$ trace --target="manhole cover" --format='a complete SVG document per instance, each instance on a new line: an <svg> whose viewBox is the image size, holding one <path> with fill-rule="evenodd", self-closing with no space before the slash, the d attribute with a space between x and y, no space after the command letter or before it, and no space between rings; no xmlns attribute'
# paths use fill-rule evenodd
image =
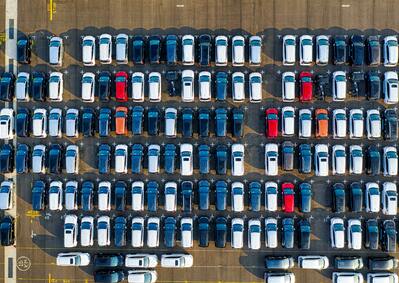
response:
<svg viewBox="0 0 399 283"><path fill-rule="evenodd" d="M30 269L31 265L31 261L28 257L24 256L22 256L17 259L17 266L18 270L22 271L26 271Z"/></svg>

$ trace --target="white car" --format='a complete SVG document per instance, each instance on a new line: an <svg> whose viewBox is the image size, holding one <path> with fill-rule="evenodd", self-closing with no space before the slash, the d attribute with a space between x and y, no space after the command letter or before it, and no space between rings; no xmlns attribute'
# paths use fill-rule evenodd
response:
<svg viewBox="0 0 399 283"><path fill-rule="evenodd" d="M364 119L363 110L359 109L352 109L350 110L349 119L349 137L352 139L358 138L362 138L364 133Z"/></svg>
<svg viewBox="0 0 399 283"><path fill-rule="evenodd" d="M244 184L241 182L233 182L231 186L231 201L232 211L235 212L240 212L244 211Z"/></svg>
<svg viewBox="0 0 399 283"><path fill-rule="evenodd" d="M282 123L282 135L285 136L293 136L295 133L295 111L294 107L288 106L284 106L281 111Z"/></svg>
<svg viewBox="0 0 399 283"><path fill-rule="evenodd" d="M114 159L115 157L114 169L115 167L115 173L120 173L127 174L128 153L128 146L124 144L118 144L120 145L116 145L115 150Z"/></svg>
<svg viewBox="0 0 399 283"><path fill-rule="evenodd" d="M152 102L160 102L161 100L161 89L162 91L161 82L161 74L158 72L151 72L148 77L148 85L149 101Z"/></svg>
<svg viewBox="0 0 399 283"><path fill-rule="evenodd" d="M59 108L52 108L50 111L48 121L48 126L49 136L54 137L62 137L62 110Z"/></svg>
<svg viewBox="0 0 399 283"><path fill-rule="evenodd" d="M398 89L398 76L397 72L391 71L384 73L383 91L384 93L384 102L387 104L397 104L399 100Z"/></svg>
<svg viewBox="0 0 399 283"><path fill-rule="evenodd" d="M111 210L111 183L108 181L103 181L98 184L98 210L103 211L107 211Z"/></svg>
<svg viewBox="0 0 399 283"><path fill-rule="evenodd" d="M231 50L232 52L232 65L235 66L243 66L245 62L245 39L243 36L237 35L232 38L232 46Z"/></svg>
<svg viewBox="0 0 399 283"><path fill-rule="evenodd" d="M211 101L211 85L212 81L211 77L211 73L207 71L203 71L201 72L200 72L198 77L199 91L199 100L204 102L209 101Z"/></svg>
<svg viewBox="0 0 399 283"><path fill-rule="evenodd" d="M4 180L6 181L2 181L0 185L0 210L5 210L12 209L13 205L13 197L14 185L13 181Z"/></svg>
<svg viewBox="0 0 399 283"><path fill-rule="evenodd" d="M75 145L70 145L66 147L65 155L66 169L66 173L69 174L78 174L79 172L79 147Z"/></svg>
<svg viewBox="0 0 399 283"><path fill-rule="evenodd" d="M349 164L349 173L352 174L362 174L363 172L363 150L361 146L357 145L351 145L349 148L350 153Z"/></svg>
<svg viewBox="0 0 399 283"><path fill-rule="evenodd" d="M131 77L132 91L132 100L135 102L143 102L144 100L144 84L145 80L144 75L142 72L134 72Z"/></svg>
<svg viewBox="0 0 399 283"><path fill-rule="evenodd" d="M140 181L136 181L132 183L131 188L132 208L133 211L143 211L144 209L144 182Z"/></svg>
<svg viewBox="0 0 399 283"><path fill-rule="evenodd" d="M300 38L299 42L300 46L300 65L305 66L309 66L312 64L313 60L313 36L307 35L302 35Z"/></svg>
<svg viewBox="0 0 399 283"><path fill-rule="evenodd" d="M175 182L166 182L164 188L164 195L165 199L164 206L165 211L172 212L176 211L177 205L177 183Z"/></svg>
<svg viewBox="0 0 399 283"><path fill-rule="evenodd" d="M82 218L80 228L80 242L81 246L85 247L94 245L93 244L94 236L94 220L92 216L86 216Z"/></svg>
<svg viewBox="0 0 399 283"><path fill-rule="evenodd" d="M296 94L296 82L295 73L293 72L284 72L282 75L282 98L284 102L292 102L295 100Z"/></svg>
<svg viewBox="0 0 399 283"><path fill-rule="evenodd" d="M164 116L165 120L165 136L168 137L176 137L177 131L177 109L175 108L173 108L169 107L171 108L167 108L166 107Z"/></svg>
<svg viewBox="0 0 399 283"><path fill-rule="evenodd" d="M395 147L391 146L385 146L383 150L383 162L384 176L397 176L398 172L398 159L397 150Z"/></svg>
<svg viewBox="0 0 399 283"><path fill-rule="evenodd" d="M312 134L312 113L310 109L300 109L299 112L299 138L310 138Z"/></svg>
<svg viewBox="0 0 399 283"><path fill-rule="evenodd" d="M232 97L234 102L243 102L245 99L245 78L244 73L240 72L236 72L232 74Z"/></svg>
<svg viewBox="0 0 399 283"><path fill-rule="evenodd" d="M332 149L332 167L333 175L342 175L346 173L346 151L345 146L341 145L334 145Z"/></svg>
<svg viewBox="0 0 399 283"><path fill-rule="evenodd" d="M15 85L15 96L18 101L29 101L30 85L30 74L26 72L20 72L17 77Z"/></svg>
<svg viewBox="0 0 399 283"><path fill-rule="evenodd" d="M158 264L158 259L157 255L149 254L127 254L125 257L125 267L134 268L155 268Z"/></svg>
<svg viewBox="0 0 399 283"><path fill-rule="evenodd" d="M182 78L181 95L182 102L193 102L194 100L194 72L191 70L183 70L181 77Z"/></svg>
<svg viewBox="0 0 399 283"><path fill-rule="evenodd" d="M184 35L182 38L182 64L185 65L194 65L195 55L195 40L193 35Z"/></svg>
<svg viewBox="0 0 399 283"><path fill-rule="evenodd" d="M116 60L117 64L127 64L128 62L128 45L129 39L127 34L118 34L116 37Z"/></svg>
<svg viewBox="0 0 399 283"><path fill-rule="evenodd" d="M148 172L151 173L159 173L160 167L160 146L156 144L152 144L148 146Z"/></svg>
<svg viewBox="0 0 399 283"><path fill-rule="evenodd" d="M347 85L346 73L343 71L335 71L332 75L332 91L333 101L343 101L346 99Z"/></svg>
<svg viewBox="0 0 399 283"><path fill-rule="evenodd" d="M82 46L82 57L83 65L86 66L94 66L95 64L96 51L95 46L95 38L92 36L85 36L83 37Z"/></svg>
<svg viewBox="0 0 399 283"><path fill-rule="evenodd" d="M346 111L343 109L334 109L333 112L333 138L336 139L345 138L347 134L347 122Z"/></svg>
<svg viewBox="0 0 399 283"><path fill-rule="evenodd" d="M193 256L189 254L163 254L161 257L161 267L168 268L187 268L192 267L193 263Z"/></svg>
<svg viewBox="0 0 399 283"><path fill-rule="evenodd" d="M327 269L329 266L329 261L327 256L314 256L311 255L307 256L299 256L298 259L298 266L303 269L311 269L320 270Z"/></svg>
<svg viewBox="0 0 399 283"><path fill-rule="evenodd" d="M90 72L87 72L83 74L81 81L81 97L83 102L94 102L95 98L95 74Z"/></svg>
<svg viewBox="0 0 399 283"><path fill-rule="evenodd" d="M226 66L228 61L228 39L226 36L220 35L222 36L216 36L215 41L215 65L218 66Z"/></svg>
<svg viewBox="0 0 399 283"><path fill-rule="evenodd" d="M332 283L350 282L357 283L363 283L364 281L363 276L361 273L353 272L333 272L332 275Z"/></svg>
<svg viewBox="0 0 399 283"><path fill-rule="evenodd" d="M383 282L398 283L399 279L397 274L393 273L385 272L387 273L367 273L367 283L379 283Z"/></svg>
<svg viewBox="0 0 399 283"><path fill-rule="evenodd" d="M51 72L49 78L48 94L50 102L51 101L62 101L63 99L63 74L59 72Z"/></svg>
<svg viewBox="0 0 399 283"><path fill-rule="evenodd" d="M234 248L239 249L243 247L244 227L244 220L241 218L233 218L231 222L231 244L232 248Z"/></svg>
<svg viewBox="0 0 399 283"><path fill-rule="evenodd" d="M267 283L273 283L277 282L286 283L295 283L295 277L294 273L290 272L283 272L279 273L273 272L265 272L264 275L264 282Z"/></svg>
<svg viewBox="0 0 399 283"><path fill-rule="evenodd" d="M47 136L47 110L43 108L39 108L34 110L32 118L32 133L33 137L40 138L46 138ZM6 108L1 110L0 115L0 125L3 126L2 121L3 113L2 115L3 110L9 110Z"/></svg>
<svg viewBox="0 0 399 283"><path fill-rule="evenodd" d="M244 174L244 156L245 158L244 145L242 144L233 144L231 147L231 172L232 176L243 176Z"/></svg>
<svg viewBox="0 0 399 283"><path fill-rule="evenodd" d="M398 61L398 40L396 36L386 36L384 39L384 66L389 67L393 67L397 65Z"/></svg>
<svg viewBox="0 0 399 283"><path fill-rule="evenodd" d="M180 221L181 240L181 244L182 248L189 248L193 247L193 219L190 217L183 217Z"/></svg>
<svg viewBox="0 0 399 283"><path fill-rule="evenodd" d="M90 263L90 253L72 252L70 253L59 253L57 256L56 261L56 265L59 266L88 266Z"/></svg>
<svg viewBox="0 0 399 283"><path fill-rule="evenodd" d="M110 223L110 217L108 216L100 216L97 221L97 239L98 245L99 247L108 246L110 245L111 230Z"/></svg>
<svg viewBox="0 0 399 283"><path fill-rule="evenodd" d="M128 273L128 279L127 277L128 283L154 283L157 281L158 277L157 272L153 270L129 270Z"/></svg>
<svg viewBox="0 0 399 283"><path fill-rule="evenodd" d="M185 143L180 145L180 165L181 175L184 176L191 176L193 173L193 148L192 144Z"/></svg>
<svg viewBox="0 0 399 283"><path fill-rule="evenodd" d="M142 217L135 217L132 219L131 234L131 241L132 247L136 248L140 248L143 247L144 243L144 218Z"/></svg>
<svg viewBox="0 0 399 283"><path fill-rule="evenodd" d="M78 202L77 198L78 192L78 182L76 181L68 181L65 186L65 209L68 210L77 210L78 208Z"/></svg>
<svg viewBox="0 0 399 283"><path fill-rule="evenodd" d="M108 34L101 34L99 38L99 59L101 64L111 64L112 62L112 36Z"/></svg>
<svg viewBox="0 0 399 283"><path fill-rule="evenodd" d="M333 217L330 221L330 235L331 247L339 249L344 248L345 240L345 231L344 222L342 218L337 217Z"/></svg>
<svg viewBox="0 0 399 283"><path fill-rule="evenodd" d="M268 248L277 248L278 241L277 234L277 229L278 231L277 224L277 219L270 217L265 219L265 246Z"/></svg>
<svg viewBox="0 0 399 283"><path fill-rule="evenodd" d="M323 35L320 35L316 37L316 64L319 65L323 66L328 64L329 60L329 39L327 36Z"/></svg>
<svg viewBox="0 0 399 283"><path fill-rule="evenodd" d="M262 44L262 38L259 36L251 36L249 39L249 61L250 65L259 65L261 64Z"/></svg>
<svg viewBox="0 0 399 283"><path fill-rule="evenodd" d="M384 182L383 186L381 199L382 201L382 212L386 215L396 215L397 213L397 206L398 202L397 197L398 199L397 191L397 187L395 183L391 182Z"/></svg>
<svg viewBox="0 0 399 283"><path fill-rule="evenodd" d="M253 72L249 74L249 94L250 102L253 103L260 103L262 100L262 74L258 72Z"/></svg>
<svg viewBox="0 0 399 283"><path fill-rule="evenodd" d="M57 66L61 66L63 61L63 50L64 52L63 45L63 40L61 37L57 37L55 36L51 38L49 44L49 64L52 65Z"/></svg>
<svg viewBox="0 0 399 283"><path fill-rule="evenodd" d="M44 145L36 145L33 147L32 156L32 173L39 173L44 174L46 170L46 157L46 146Z"/></svg>
<svg viewBox="0 0 399 283"><path fill-rule="evenodd" d="M254 250L259 250L261 246L261 223L259 219L250 219L248 222L248 248Z"/></svg>
<svg viewBox="0 0 399 283"><path fill-rule="evenodd" d="M278 186L276 182L270 181L265 183L265 210L268 211L277 211L278 203L277 205L278 197Z"/></svg>
<svg viewBox="0 0 399 283"><path fill-rule="evenodd" d="M380 193L379 186L377 183L373 182L367 182L365 188L366 188L365 193L365 206L366 212L374 212L376 213L380 211Z"/></svg>
<svg viewBox="0 0 399 283"><path fill-rule="evenodd" d="M157 217L149 217L147 221L147 247L152 248L158 247L159 245L160 224L160 219Z"/></svg>
<svg viewBox="0 0 399 283"><path fill-rule="evenodd" d="M78 109L70 108L72 109L68 109L65 116L65 122L66 136L69 137L78 137L79 135L79 111Z"/></svg>
<svg viewBox="0 0 399 283"><path fill-rule="evenodd" d="M285 35L283 38L283 65L287 66L291 66L295 65L296 57L296 40L295 36L291 35Z"/></svg>
<svg viewBox="0 0 399 283"><path fill-rule="evenodd" d="M374 109L367 110L366 126L367 130L367 138L370 139L377 139L381 138L381 118L379 110L375 109Z"/></svg>
<svg viewBox="0 0 399 283"><path fill-rule="evenodd" d="M64 248L71 248L76 247L78 242L77 239L78 230L78 226L77 221L78 223L78 217L75 215L66 215L64 221Z"/></svg>
<svg viewBox="0 0 399 283"><path fill-rule="evenodd" d="M316 144L315 149L314 159L315 165L315 175L318 176L328 176L329 166L329 160L328 145L324 144Z"/></svg>
<svg viewBox="0 0 399 283"><path fill-rule="evenodd" d="M62 210L63 206L62 207L63 199L63 185L61 181L53 181L50 183L48 197L49 210Z"/></svg>
<svg viewBox="0 0 399 283"><path fill-rule="evenodd" d="M270 143L265 145L265 174L268 176L277 176L278 174L278 145L274 143Z"/></svg>
<svg viewBox="0 0 399 283"><path fill-rule="evenodd" d="M357 219L349 219L348 222L347 236L348 238L348 248L351 249L356 250L360 250L362 247L362 228L361 221Z"/></svg>

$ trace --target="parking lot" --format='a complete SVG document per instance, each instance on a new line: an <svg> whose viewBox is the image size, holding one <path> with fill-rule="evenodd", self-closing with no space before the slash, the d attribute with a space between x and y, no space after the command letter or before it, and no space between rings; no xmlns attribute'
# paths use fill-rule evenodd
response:
<svg viewBox="0 0 399 283"><path fill-rule="evenodd" d="M312 212L305 215L296 208L294 218L309 218L312 225L311 249L307 251L283 249L266 249L262 240L262 247L259 251L248 250L246 235L244 239L244 249L233 250L228 242L224 250L214 247L214 228L211 224L210 243L209 248L199 248L195 232L193 249L182 250L178 242L175 249L168 249L163 246L161 235L160 248L150 249L116 248L112 245L106 248L98 248L96 244L90 248L76 248L91 253L129 253L142 252L160 254L174 252L186 252L194 255L194 267L187 269L167 269L157 268L159 282L263 282L264 255L328 255L332 266L334 255L361 255L365 259L369 256L385 255L380 251L371 251L364 248L360 251L334 250L329 245L329 219L334 215L331 210L331 185L336 182L350 183L354 181L376 181L375 177L364 175L360 177L348 176L317 177L300 174L295 170L289 173L282 171L278 178L264 176L264 145L271 141L265 138L264 110L270 107L280 108L286 105L281 99L281 72L310 70L316 74L345 70L351 72L354 68L347 66L286 67L281 64L281 36L287 34L300 35L304 34L351 35L355 33L366 35L381 35L396 34L399 23L399 1L348 0L344 1L307 0L253 1L225 0L221 1L155 0L114 1L100 0L52 0L56 4L51 21L46 1L35 0L25 1L20 0L18 8L18 32L33 37L32 64L18 67L18 71L38 71L49 72L54 69L48 65L48 35L58 35L64 38L65 49L63 66L59 69L64 75L64 97L62 102L47 103L33 102L18 102L18 107L26 107L32 110L40 107L79 108L87 107L98 109L105 106L113 108L121 104L114 101L107 103L99 102L83 105L80 98L80 79L83 72L118 71L164 72L171 69L181 70L185 69L233 72L237 70L245 72L258 71L263 73L263 101L259 104L236 104L230 99L225 102L195 102L182 104L179 97L169 97L163 81L162 102L155 105L161 109L168 107L226 107L243 106L246 112L246 124L243 138L233 138L230 133L226 138L218 138L212 135L208 138L200 138L195 133L194 138L167 138L162 134L158 136L112 136L105 138L94 137L33 139L18 137L17 143L26 143L32 147L39 143L48 145L54 143L79 145L80 151L80 172L79 176L26 174L18 175L17 180L17 282L93 282L93 267L77 268L55 266L55 258L58 253L68 250L63 248L63 220L66 212L47 211L42 213L31 211L31 185L34 180L91 180L95 182L106 180L125 180L128 184L137 180L149 181L154 180L161 184L169 181L206 179L214 182L221 179L229 182L242 181L247 184L252 181L302 182L311 181L313 191ZM83 67L81 60L81 36L86 35L98 36L103 33L114 35L122 32L132 35L203 34L220 35L258 35L263 37L262 65L258 67L213 67L208 68L158 65L133 67L132 61L127 65L97 65L93 67ZM210 174L200 175L196 167L192 177L183 177L178 174L148 174L146 169L142 175L97 174L97 148L99 143L118 144L158 144L171 143L178 144L187 142L196 145L203 143L213 145L239 142L245 145L245 177L217 176L213 166ZM348 95L346 102L331 102L331 97L308 104L298 102L289 104L299 109L306 108L345 108L349 109L361 107L365 110L372 108L384 109L383 101L368 101L363 97L355 98ZM256 217L262 219L271 216L281 219L288 215L279 210L275 213L265 212L263 208L260 213L248 211L248 199L243 213L232 213L228 197L228 211L215 211L214 205L206 212L197 210L197 204L191 214L194 218L204 215L214 218L218 216L242 217L246 220ZM297 282L330 282L333 268L321 271L293 269ZM157 213L136 213L130 210L121 213L112 210L105 214L113 217L122 215L130 219L134 216L185 216L178 207L177 213L166 213L160 205ZM353 145L360 144L366 147L375 142L366 139L359 141L350 140L312 139L305 141L313 144L320 143ZM369 219L367 213L347 213L339 216L346 218ZM88 215L99 216L100 212L96 210L91 213L75 212L79 216ZM377 178L381 183L395 178L381 176ZM393 143L379 139L378 144L382 147ZM296 138L288 139L298 145L304 141ZM4 62L4 49L0 53L0 62ZM279 137L276 141L280 144L288 138ZM147 107L154 104L146 101L140 105ZM387 69L381 66L377 69L382 73ZM361 70L366 72L372 68L365 66ZM376 218L393 218L381 215ZM127 106L134 106L133 102L129 101ZM5 0L0 2L0 9L4 4ZM0 13L0 23L4 21ZM3 277L3 267L0 272Z"/></svg>

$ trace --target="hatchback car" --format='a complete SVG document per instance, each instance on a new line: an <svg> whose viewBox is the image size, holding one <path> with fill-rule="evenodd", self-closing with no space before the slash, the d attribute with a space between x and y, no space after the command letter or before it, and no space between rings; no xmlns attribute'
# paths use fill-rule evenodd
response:
<svg viewBox="0 0 399 283"><path fill-rule="evenodd" d="M95 64L96 51L95 44L95 38L92 36L85 36L83 37L82 46L82 57L83 65L86 66L94 66Z"/></svg>
<svg viewBox="0 0 399 283"><path fill-rule="evenodd" d="M243 102L245 99L245 77L244 73L240 72L234 72L232 75L232 97L234 102Z"/></svg>
<svg viewBox="0 0 399 283"><path fill-rule="evenodd" d="M381 47L379 39L379 38L380 37L371 35L367 39L366 43L366 47L367 61L370 66L376 66L380 64L381 60Z"/></svg>
<svg viewBox="0 0 399 283"><path fill-rule="evenodd" d="M181 89L181 96L182 102L190 102L194 101L194 72L191 70L185 70L182 72L181 79L182 84Z"/></svg>
<svg viewBox="0 0 399 283"><path fill-rule="evenodd" d="M347 160L346 154L346 150L344 146L342 145L334 145L332 149L332 171L333 175L342 175L346 173L346 158Z"/></svg>
<svg viewBox="0 0 399 283"><path fill-rule="evenodd" d="M344 222L342 218L337 217L333 217L330 221L330 237L331 247L334 248L340 249L344 248L345 242L345 231Z"/></svg>
<svg viewBox="0 0 399 283"><path fill-rule="evenodd" d="M195 55L195 39L193 35L184 35L181 40L182 50L182 64L185 65L194 65Z"/></svg>
<svg viewBox="0 0 399 283"><path fill-rule="evenodd" d="M156 144L152 144L148 146L148 154L147 152L148 159L148 172L151 173L159 173L160 167L160 146Z"/></svg>
<svg viewBox="0 0 399 283"><path fill-rule="evenodd" d="M128 92L127 94L128 88L128 75L126 72L122 71L115 73L115 81L114 79L115 85L115 98L117 102L127 102L128 100Z"/></svg>
<svg viewBox="0 0 399 283"><path fill-rule="evenodd" d="M299 40L300 48L300 53L299 51L300 59L300 65L304 66L308 66L312 64L313 60L313 36L307 35L302 35Z"/></svg>
<svg viewBox="0 0 399 283"><path fill-rule="evenodd" d="M282 98L284 102L292 102L295 100L296 94L296 84L295 73L291 72L284 72L282 75Z"/></svg>
<svg viewBox="0 0 399 283"><path fill-rule="evenodd" d="M100 216L97 220L97 243L99 247L109 246L110 244L111 233L110 218L109 216Z"/></svg>
<svg viewBox="0 0 399 283"><path fill-rule="evenodd" d="M243 36L237 35L232 37L232 49L231 47L232 54L232 65L235 66L243 66L245 62L245 39Z"/></svg>
<svg viewBox="0 0 399 283"><path fill-rule="evenodd" d="M17 61L22 64L30 64L31 58L31 44L32 46L31 38L29 37L25 37L18 39L17 43L16 50Z"/></svg>
<svg viewBox="0 0 399 283"><path fill-rule="evenodd" d="M262 44L262 38L258 36L251 36L249 39L249 64L252 65L259 65L261 64Z"/></svg>
<svg viewBox="0 0 399 283"><path fill-rule="evenodd" d="M298 241L298 245L300 249L310 249L310 241L311 229L311 225L308 220L304 219L303 219L299 221Z"/></svg>
<svg viewBox="0 0 399 283"><path fill-rule="evenodd" d="M371 182L367 182L365 188L366 188L365 193L365 206L366 212L372 212L376 213L380 211L380 193L379 186L377 183Z"/></svg>
<svg viewBox="0 0 399 283"><path fill-rule="evenodd" d="M397 140L398 136L398 118L397 111L394 109L386 109L384 112L384 123L383 127L384 131L384 138L387 140Z"/></svg>
<svg viewBox="0 0 399 283"><path fill-rule="evenodd" d="M363 137L364 129L364 121L363 110L359 109L351 109L349 115L349 137L352 139L359 138Z"/></svg>
<svg viewBox="0 0 399 283"><path fill-rule="evenodd" d="M349 173L352 174L362 174L364 165L363 164L363 150L361 146L357 145L351 145L349 148Z"/></svg>
<svg viewBox="0 0 399 283"><path fill-rule="evenodd" d="M248 248L254 250L259 250L261 246L261 223L259 219L250 219L248 222Z"/></svg>
<svg viewBox="0 0 399 283"><path fill-rule="evenodd" d="M79 135L79 110L77 109L71 108L66 111L65 120L65 133L67 137L78 137Z"/></svg>
<svg viewBox="0 0 399 283"><path fill-rule="evenodd" d="M215 65L218 66L226 66L228 61L228 40L227 36L221 35L215 37Z"/></svg>
<svg viewBox="0 0 399 283"><path fill-rule="evenodd" d="M57 144L53 144L49 146L48 159L48 165L49 173L56 174L60 174L62 170L62 149L61 145ZM45 159L46 155L44 153L43 167L45 164ZM34 152L35 156L36 158L36 152ZM36 167L35 170L36 172Z"/></svg>
<svg viewBox="0 0 399 283"><path fill-rule="evenodd" d="M384 39L383 53L384 55L384 66L389 67L393 67L397 65L398 61L398 40L396 36L386 36Z"/></svg>
<svg viewBox="0 0 399 283"><path fill-rule="evenodd" d="M294 248L294 235L295 231L294 224L294 219L292 218L284 218L282 221L282 247L287 248Z"/></svg>
<svg viewBox="0 0 399 283"><path fill-rule="evenodd" d="M33 72L32 75L32 79L31 94L34 101L40 101L42 102L46 100L47 90L47 76L45 73L41 72Z"/></svg>
<svg viewBox="0 0 399 283"><path fill-rule="evenodd" d="M315 175L318 176L328 176L329 170L329 160L328 145L324 144L317 144L315 147L314 161L315 171Z"/></svg>
<svg viewBox="0 0 399 283"><path fill-rule="evenodd" d="M232 248L238 249L243 247L244 229L244 220L241 218L233 218L231 222L231 244Z"/></svg>
<svg viewBox="0 0 399 283"><path fill-rule="evenodd" d="M48 126L49 136L54 137L61 137L62 135L62 110L59 108L52 108L50 111L48 119Z"/></svg>
<svg viewBox="0 0 399 283"><path fill-rule="evenodd" d="M283 183L281 187L282 193L283 202L282 203L282 210L285 212L290 213L294 212L295 200L294 184L286 182L287 183Z"/></svg>
<svg viewBox="0 0 399 283"><path fill-rule="evenodd" d="M312 100L313 98L313 85L312 74L309 72L302 71L299 76L300 84L300 95L299 100L302 102L308 102Z"/></svg>
<svg viewBox="0 0 399 283"><path fill-rule="evenodd" d="M75 145L69 145L66 147L65 156L65 163L66 173L69 174L78 174L79 172L79 147Z"/></svg>
<svg viewBox="0 0 399 283"><path fill-rule="evenodd" d="M346 99L347 85L346 73L343 71L337 71L333 73L332 78L333 82L332 83L332 91L333 101L343 101Z"/></svg>
<svg viewBox="0 0 399 283"><path fill-rule="evenodd" d="M18 101L29 101L30 98L29 95L31 91L31 78L29 73L25 72L19 72L15 83L15 89L14 93L15 97Z"/></svg>
<svg viewBox="0 0 399 283"><path fill-rule="evenodd" d="M98 78L98 85L97 87L99 100L105 102L109 101L111 93L112 77L111 73L107 71L103 71L99 73Z"/></svg>
<svg viewBox="0 0 399 283"><path fill-rule="evenodd" d="M397 206L398 202L397 197L397 187L395 183L391 182L384 182L383 184L383 188L381 194L382 208L382 212L386 215L396 215L397 213Z"/></svg>
<svg viewBox="0 0 399 283"><path fill-rule="evenodd" d="M117 106L115 110L115 134L118 135L126 135L127 133L128 113L128 108L123 106Z"/></svg>
<svg viewBox="0 0 399 283"><path fill-rule="evenodd" d="M327 109L320 109L320 108L315 110L316 130L316 137L320 138L324 138L328 137L329 132L328 130L329 126L329 122L328 113Z"/></svg>
<svg viewBox="0 0 399 283"><path fill-rule="evenodd" d="M312 195L313 195L310 183L302 183L299 185L300 201L300 211L305 213L310 212L311 212L312 206L311 207L312 199Z"/></svg>
<svg viewBox="0 0 399 283"><path fill-rule="evenodd" d="M299 125L298 129L299 133L299 138L310 138L312 134L312 114L311 110L307 109L300 109L299 112Z"/></svg>
<svg viewBox="0 0 399 283"><path fill-rule="evenodd" d="M347 62L347 47L346 38L343 36L335 36L333 46L333 51L334 63L335 65L339 65L346 64Z"/></svg>
<svg viewBox="0 0 399 283"><path fill-rule="evenodd" d="M203 71L199 73L198 78L199 98L199 100L203 102L210 101L211 101L212 93L212 89L211 84L212 86L212 80L211 73L207 71Z"/></svg>
<svg viewBox="0 0 399 283"><path fill-rule="evenodd" d="M353 66L361 66L364 64L365 50L365 46L363 37L360 35L352 35L350 41L350 54L351 62Z"/></svg>
<svg viewBox="0 0 399 283"><path fill-rule="evenodd" d="M32 156L32 173L45 173L46 167L46 146L44 145L42 145L38 144L40 145L36 145L33 147Z"/></svg>
<svg viewBox="0 0 399 283"><path fill-rule="evenodd" d="M296 40L295 36L291 35L285 35L283 38L283 65L287 66L291 66L295 65L296 57Z"/></svg>
<svg viewBox="0 0 399 283"><path fill-rule="evenodd" d="M127 172L128 154L128 146L124 144L119 144L115 146L114 163L114 165L115 173L124 174L128 173Z"/></svg>
<svg viewBox="0 0 399 283"><path fill-rule="evenodd" d="M116 46L115 50L116 54L116 60L117 64L127 64L128 62L128 43L129 39L127 34L121 34L123 33L116 35L116 40L115 44Z"/></svg>
<svg viewBox="0 0 399 283"><path fill-rule="evenodd" d="M101 108L99 112L98 121L98 132L100 137L106 137L110 135L111 129L111 109L107 108Z"/></svg>
<svg viewBox="0 0 399 283"><path fill-rule="evenodd" d="M268 248L277 248L278 243L277 232L278 228L277 227L277 219L270 217L265 219L265 246Z"/></svg>
<svg viewBox="0 0 399 283"><path fill-rule="evenodd" d="M78 226L77 221L78 223L78 217L75 215L66 215L64 219L64 248L71 248L76 247L78 242L77 240L78 230Z"/></svg>
<svg viewBox="0 0 399 283"><path fill-rule="evenodd" d="M161 101L161 89L162 89L161 85L162 81L161 78L161 74L157 72L150 72L148 76L148 89L149 101L152 102L157 102Z"/></svg>
<svg viewBox="0 0 399 283"><path fill-rule="evenodd" d="M397 104L399 100L399 96L398 91L399 93L398 86L398 74L395 72L390 71L384 73L383 89L384 95L384 102L387 104Z"/></svg>
<svg viewBox="0 0 399 283"><path fill-rule="evenodd" d="M177 57L178 41L178 37L175 35L167 35L165 40L166 58L166 64L169 65L175 65L177 62Z"/></svg>
<svg viewBox="0 0 399 283"><path fill-rule="evenodd" d="M132 60L135 65L140 65L144 64L144 57L145 42L144 37L140 35L135 35L137 36L133 36L132 41ZM155 40L157 39L155 38L154 38Z"/></svg>
<svg viewBox="0 0 399 283"><path fill-rule="evenodd" d="M103 211L109 211L111 208L111 183L107 181L103 181L98 184L97 196L97 200L98 210Z"/></svg>
<svg viewBox="0 0 399 283"><path fill-rule="evenodd" d="M28 145L24 144L18 144L15 154L15 162L16 172L19 174L26 173L29 171L30 155L30 149Z"/></svg>
<svg viewBox="0 0 399 283"><path fill-rule="evenodd" d="M14 168L14 147L11 145L13 144L3 144L0 149L0 173L9 173L13 172Z"/></svg>
<svg viewBox="0 0 399 283"><path fill-rule="evenodd" d="M397 151L396 147L389 146L385 146L383 150L383 168L384 176L396 176L398 173L398 158Z"/></svg>
<svg viewBox="0 0 399 283"><path fill-rule="evenodd" d="M279 121L278 112L277 108L269 108L265 111L266 131L266 137L269 138L275 138L278 136L279 126Z"/></svg>
<svg viewBox="0 0 399 283"><path fill-rule="evenodd" d="M52 181L49 186L48 197L48 206L49 210L62 210L63 206L63 186L62 182L58 181Z"/></svg>
<svg viewBox="0 0 399 283"><path fill-rule="evenodd" d="M295 134L295 110L293 107L289 106L286 106L282 108L281 113L281 121L282 119L281 131L283 136L291 136Z"/></svg>
<svg viewBox="0 0 399 283"><path fill-rule="evenodd" d="M329 60L329 40L328 36L324 35L318 35L320 36L316 36L316 64L319 65L323 66L328 64Z"/></svg>
<svg viewBox="0 0 399 283"><path fill-rule="evenodd" d="M224 217L219 216L221 217L217 217L215 221L215 246L218 248L223 248L226 246L227 234L227 219Z"/></svg>
<svg viewBox="0 0 399 283"><path fill-rule="evenodd" d="M47 137L47 110L42 108L38 108L34 110L32 117L32 133L33 137L39 138L43 138ZM7 108L3 108L0 113L0 127L4 127L2 116L3 117L7 114L5 113L3 114L2 112L6 112Z"/></svg>
<svg viewBox="0 0 399 283"><path fill-rule="evenodd" d="M269 176L277 176L278 174L278 145L276 144L270 143L265 145L265 174Z"/></svg>

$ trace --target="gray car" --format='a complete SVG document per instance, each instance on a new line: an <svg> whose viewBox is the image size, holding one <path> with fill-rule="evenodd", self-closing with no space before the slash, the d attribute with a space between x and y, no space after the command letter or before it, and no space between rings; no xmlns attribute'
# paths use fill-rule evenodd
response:
<svg viewBox="0 0 399 283"><path fill-rule="evenodd" d="M363 262L362 257L358 256L338 256L340 257L335 257L335 267L336 269L347 270L355 270L362 269L363 267Z"/></svg>
<svg viewBox="0 0 399 283"><path fill-rule="evenodd" d="M289 141L285 141L282 145L282 162L283 170L288 171L290 171L294 169L294 160L295 148L293 143Z"/></svg>

